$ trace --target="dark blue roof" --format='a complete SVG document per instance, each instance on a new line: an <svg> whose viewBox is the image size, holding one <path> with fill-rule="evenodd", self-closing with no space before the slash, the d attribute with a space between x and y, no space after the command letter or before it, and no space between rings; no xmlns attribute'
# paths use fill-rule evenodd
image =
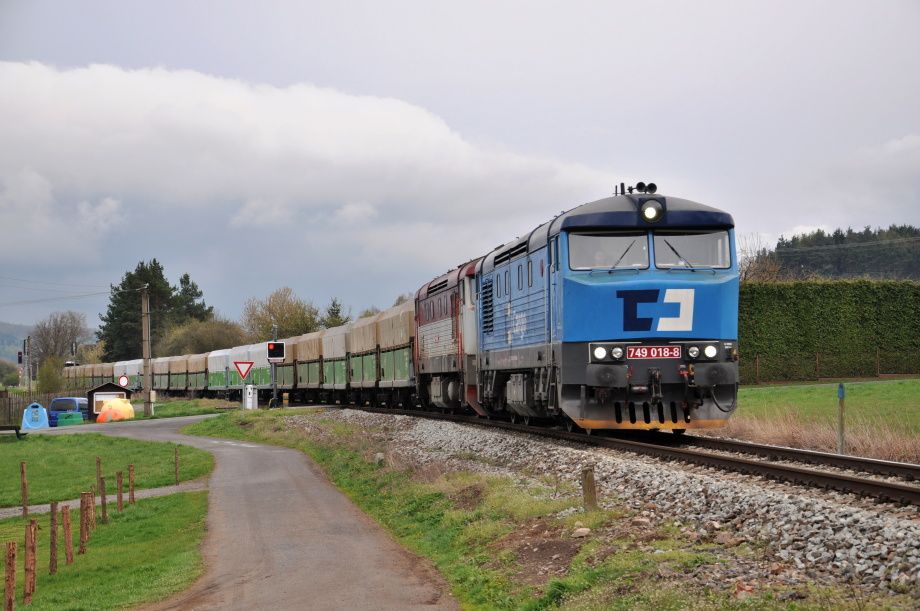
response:
<svg viewBox="0 0 920 611"><path fill-rule="evenodd" d="M479 269L487 272L493 269L496 256L518 246L523 239L528 240L527 251L532 252L544 246L549 238L564 230L633 228L730 228L735 225L732 216L724 211L689 200L657 194L618 195L580 205L537 227L526 237L514 240L491 251L479 265ZM665 210L663 217L655 223L646 222L641 216L639 211L643 203L649 200L660 202Z"/></svg>
<svg viewBox="0 0 920 611"><path fill-rule="evenodd" d="M734 224L731 215L723 211L685 199L660 195L635 194L615 196L582 205L562 214L554 220L547 235L555 235L561 230L585 228L641 228L658 227L677 228L694 227L699 228L708 227L731 228ZM660 202L666 210L660 221L653 223L649 223L642 219L639 210L643 203L650 200Z"/></svg>

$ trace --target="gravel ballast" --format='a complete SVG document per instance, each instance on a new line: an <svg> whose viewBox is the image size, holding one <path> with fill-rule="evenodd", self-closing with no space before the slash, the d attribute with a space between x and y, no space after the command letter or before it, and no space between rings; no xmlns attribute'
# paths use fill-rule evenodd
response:
<svg viewBox="0 0 920 611"><path fill-rule="evenodd" d="M356 426L385 429L389 452L398 453L404 460L419 465L437 464L450 469L483 471L521 477L547 477L577 484L582 467L593 464L601 504L628 506L635 512L633 519L648 520L650 526L666 524L679 527L682 534L692 540L704 539L731 546L745 541L764 545L776 562L767 567L725 567L729 578L747 570L785 575L786 582L851 583L866 587L915 592L920 588L920 513L914 508L896 508L887 504L876 504L848 495L798 487L753 477L630 454L471 425L403 416L375 414L351 409L330 409L322 417L340 419Z"/></svg>

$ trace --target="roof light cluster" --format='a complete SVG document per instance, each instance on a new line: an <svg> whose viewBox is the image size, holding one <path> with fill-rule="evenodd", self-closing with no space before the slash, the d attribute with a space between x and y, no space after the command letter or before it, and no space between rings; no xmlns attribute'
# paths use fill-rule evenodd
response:
<svg viewBox="0 0 920 611"><path fill-rule="evenodd" d="M639 181L635 186L627 186L621 182L619 186L615 186L615 190L614 195L623 195L627 193L632 194L634 191L640 193L655 194L657 191L657 185L654 183L647 183Z"/></svg>

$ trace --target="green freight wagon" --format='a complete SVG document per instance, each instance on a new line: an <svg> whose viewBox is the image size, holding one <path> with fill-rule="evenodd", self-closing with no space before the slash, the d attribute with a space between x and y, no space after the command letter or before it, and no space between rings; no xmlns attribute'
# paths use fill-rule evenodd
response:
<svg viewBox="0 0 920 611"><path fill-rule="evenodd" d="M208 357L207 353L188 355L188 389L198 394L205 392L208 388L208 370L207 372Z"/></svg>
<svg viewBox="0 0 920 611"><path fill-rule="evenodd" d="M128 383L126 387L132 390L138 390L142 387L143 379L142 380L143 362L142 358L134 360L115 362L113 374L114 382L117 384L122 376L128 377Z"/></svg>
<svg viewBox="0 0 920 611"><path fill-rule="evenodd" d="M164 396L169 387L169 357L160 357L152 359L153 379L153 390L164 393Z"/></svg>
<svg viewBox="0 0 920 611"><path fill-rule="evenodd" d="M375 315L359 319L353 323L349 335L350 352L349 361L351 392L349 400L362 405L372 403L376 400L376 391L378 379L378 351L377 322L380 315Z"/></svg>
<svg viewBox="0 0 920 611"><path fill-rule="evenodd" d="M301 401L313 403L320 401L320 392L323 382L323 346L322 339L326 333L325 329L301 336L294 341L293 350L296 362L296 369L298 397Z"/></svg>
<svg viewBox="0 0 920 611"><path fill-rule="evenodd" d="M416 382L413 364L413 348L416 332L415 300L410 300L380 313L377 322L380 360L379 401L390 406L407 405L415 389Z"/></svg>
<svg viewBox="0 0 920 611"><path fill-rule="evenodd" d="M241 397L244 385L255 385L265 396L267 390L271 389L271 377L269 364L267 360L267 342L231 348L229 356L229 389L239 391ZM252 362L253 364L245 380L241 379L239 373L234 365L235 362Z"/></svg>
<svg viewBox="0 0 920 611"><path fill-rule="evenodd" d="M207 356L208 391L212 394L217 393L223 393L227 391L229 387L229 370L234 367L230 362L230 349L223 349L210 352Z"/></svg>
<svg viewBox="0 0 920 611"><path fill-rule="evenodd" d="M300 336L277 340L285 344L285 357L284 361L276 365L276 382L279 389L284 390L292 390L297 388L296 361L295 350L294 345L303 336Z"/></svg>
<svg viewBox="0 0 920 611"><path fill-rule="evenodd" d="M328 329L322 339L323 361L323 382L322 387L327 398L326 400L345 402L350 380L348 362L348 358L350 351L350 332L352 325L349 324Z"/></svg>
<svg viewBox="0 0 920 611"><path fill-rule="evenodd" d="M169 357L169 393L172 395L183 395L187 393L188 387L188 355L182 355Z"/></svg>

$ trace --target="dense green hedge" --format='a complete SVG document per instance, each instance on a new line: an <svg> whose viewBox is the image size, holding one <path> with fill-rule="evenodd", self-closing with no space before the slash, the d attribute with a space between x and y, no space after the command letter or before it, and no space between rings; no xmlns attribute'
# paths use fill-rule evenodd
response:
<svg viewBox="0 0 920 611"><path fill-rule="evenodd" d="M755 364L759 364L759 381L807 379L820 377L876 376L877 367L884 373L920 373L920 283L908 281L855 281L800 281L741 284L739 315L739 340L743 383L753 383L756 377Z"/></svg>

